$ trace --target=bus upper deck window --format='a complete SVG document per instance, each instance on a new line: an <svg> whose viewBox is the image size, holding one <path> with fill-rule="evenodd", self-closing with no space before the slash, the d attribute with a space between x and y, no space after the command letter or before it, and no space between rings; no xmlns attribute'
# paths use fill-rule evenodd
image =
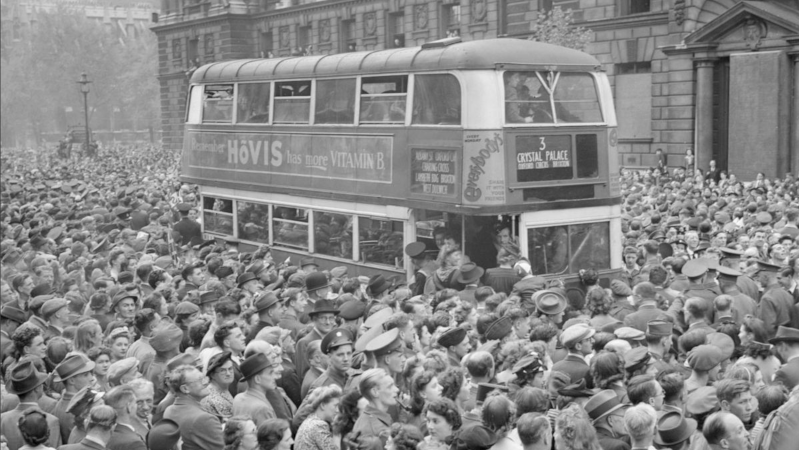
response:
<svg viewBox="0 0 800 450"><path fill-rule="evenodd" d="M546 71L509 71L504 73L506 116L506 123L599 123L603 121L594 80L589 73L573 73Z"/></svg>
<svg viewBox="0 0 800 450"><path fill-rule="evenodd" d="M203 105L203 115L202 119L204 123L212 122L229 123L232 121L233 111L233 94L234 88L232 84L224 85L205 85Z"/></svg>
<svg viewBox="0 0 800 450"><path fill-rule="evenodd" d="M270 88L270 83L248 83L248 84L238 84L237 117L237 123L269 123L269 118Z"/></svg>
<svg viewBox="0 0 800 450"><path fill-rule="evenodd" d="M554 121L549 92L535 72L504 72L506 123L553 123Z"/></svg>
<svg viewBox="0 0 800 450"><path fill-rule="evenodd" d="M315 123L320 124L353 124L354 120L356 80L355 78L349 79L319 80L316 85Z"/></svg>
<svg viewBox="0 0 800 450"><path fill-rule="evenodd" d="M401 124L405 122L407 89L408 78L405 74L401 76L362 77L361 90L360 117L360 123L386 123Z"/></svg>
<svg viewBox="0 0 800 450"><path fill-rule="evenodd" d="M412 123L416 124L437 125L461 125L461 92L460 85L455 76L448 74L434 74L432 75L416 75L415 79Z"/></svg>
<svg viewBox="0 0 800 450"><path fill-rule="evenodd" d="M288 81L275 83L274 118L274 123L308 123L309 121L311 94L311 80L304 80L302 81Z"/></svg>

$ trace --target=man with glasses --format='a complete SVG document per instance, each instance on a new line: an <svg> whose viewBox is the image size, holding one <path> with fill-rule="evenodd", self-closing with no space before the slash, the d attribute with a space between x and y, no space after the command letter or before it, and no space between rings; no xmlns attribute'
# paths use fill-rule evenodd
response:
<svg viewBox="0 0 800 450"><path fill-rule="evenodd" d="M198 370L190 365L183 365L176 368L168 377L168 382L176 396L175 402L164 411L164 418L172 420L178 424L184 449L217 450L224 448L225 444L223 438L222 426L217 418L202 409L200 401L209 394L209 379Z"/></svg>
<svg viewBox="0 0 800 450"><path fill-rule="evenodd" d="M308 334L297 342L295 356L295 363L298 375L302 380L309 368L309 364L307 358L307 348L309 343L316 340L321 340L328 333L332 330L335 325L336 316L340 313L332 301L319 299L315 302L313 308L309 313L313 328Z"/></svg>
<svg viewBox="0 0 800 450"><path fill-rule="evenodd" d="M595 330L584 324L578 323L564 330L561 335L561 340L564 348L568 350L567 356L553 365L552 371L558 371L563 372L569 375L571 383L576 383L585 378L587 387L593 386L592 379L589 373L589 366L584 357L592 352Z"/></svg>

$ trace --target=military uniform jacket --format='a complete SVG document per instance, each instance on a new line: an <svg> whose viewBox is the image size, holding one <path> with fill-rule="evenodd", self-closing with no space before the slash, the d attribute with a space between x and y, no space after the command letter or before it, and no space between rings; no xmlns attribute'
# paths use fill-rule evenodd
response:
<svg viewBox="0 0 800 450"><path fill-rule="evenodd" d="M388 433L392 424L392 419L388 412L381 412L370 403L359 417L354 425L352 432L354 436L360 435L365 436L376 436L380 437L385 446L388 437Z"/></svg>
<svg viewBox="0 0 800 450"><path fill-rule="evenodd" d="M696 284L692 283L684 293L685 298L699 297L706 300L708 308L706 310L706 318L709 323L713 323L714 309L713 303L715 298L721 294L718 289L715 290L706 285Z"/></svg>
<svg viewBox="0 0 800 450"><path fill-rule="evenodd" d="M628 302L626 298L622 300L617 300L611 307L609 311L609 316L610 316L617 320L622 321L630 314L637 312L633 305Z"/></svg>
<svg viewBox="0 0 800 450"><path fill-rule="evenodd" d="M758 308L758 318L764 321L770 337L775 336L778 326L787 324L791 319L791 310L794 305L792 296L779 285L771 285L764 293L761 298Z"/></svg>
<svg viewBox="0 0 800 450"><path fill-rule="evenodd" d="M741 293L746 295L755 301L757 301L759 297L759 290L758 286L755 281L746 275L742 275L737 278L737 282L736 284Z"/></svg>
<svg viewBox="0 0 800 450"><path fill-rule="evenodd" d="M299 331L306 327L298 319L296 315L284 314L284 315L279 322L278 326L283 329L289 330L292 337L296 342Z"/></svg>
<svg viewBox="0 0 800 450"><path fill-rule="evenodd" d="M165 410L164 418L171 419L178 424L183 443L182 450L218 450L224 448L222 426L216 417L202 409L200 403L193 399L183 395L175 399L174 403Z"/></svg>
<svg viewBox="0 0 800 450"><path fill-rule="evenodd" d="M587 383L587 387L591 387L592 382L589 376L589 366L583 358L575 354L570 353L562 360L554 364L551 371L559 371L568 374L570 377L571 383L576 383L583 379L585 379Z"/></svg>
<svg viewBox="0 0 800 450"><path fill-rule="evenodd" d="M330 365L327 370L320 375L309 387L308 392L312 392L315 388L333 385L337 385L344 391L348 378L347 374L338 374Z"/></svg>
<svg viewBox="0 0 800 450"><path fill-rule="evenodd" d="M32 407L40 407L35 403L21 403L14 409L1 414L0 417L0 434L6 437L9 450L17 450L25 444L23 440L19 429L18 422L24 411ZM51 435L45 444L56 449L62 442L58 419L49 413L45 413L48 426Z"/></svg>

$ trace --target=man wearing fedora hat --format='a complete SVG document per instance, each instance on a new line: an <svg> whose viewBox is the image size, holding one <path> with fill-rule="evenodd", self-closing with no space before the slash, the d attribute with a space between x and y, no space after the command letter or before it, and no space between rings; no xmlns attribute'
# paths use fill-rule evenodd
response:
<svg viewBox="0 0 800 450"><path fill-rule="evenodd" d="M601 446L604 450L615 449L630 449L630 440L625 429L624 420L625 411L628 409L628 405L621 403L615 391L608 389L599 392L592 396L585 405L584 408L592 423L596 431Z"/></svg>
<svg viewBox="0 0 800 450"><path fill-rule="evenodd" d="M773 383L778 384L782 384L790 390L798 385L798 374L800 370L800 353L798 349L800 345L800 337L798 334L798 329L784 326L780 326L777 331L776 336L768 341L774 345L777 352L785 363L774 375Z"/></svg>
<svg viewBox="0 0 800 450"><path fill-rule="evenodd" d="M19 449L25 445L19 428L18 423L24 412L30 408L40 408L37 402L44 394L44 383L49 375L37 371L32 361L28 360L12 367L6 386L8 393L17 395L20 403L15 408L0 415L0 434L6 437L9 449ZM45 413L46 419L50 433L47 445L55 448L62 444L61 433L58 420L54 415Z"/></svg>
<svg viewBox="0 0 800 450"><path fill-rule="evenodd" d="M792 295L783 288L778 281L778 272L781 267L760 261L757 264L758 270L757 277L757 281L764 291L759 302L758 313L758 318L764 321L770 337L775 336L779 326L788 324L795 303Z"/></svg>
<svg viewBox="0 0 800 450"><path fill-rule="evenodd" d="M339 312L332 301L320 299L315 302L312 309L309 313L312 325L312 330L304 337L297 342L295 353L295 363L298 375L302 380L309 367L307 356L307 352L308 344L313 341L322 339L326 334L332 330L335 324L335 319Z"/></svg>
<svg viewBox="0 0 800 450"><path fill-rule="evenodd" d="M694 419L684 417L681 412L669 411L660 416L657 423L658 431L653 441L660 446L672 449L683 449L687 448L691 438L698 433L697 427L697 423Z"/></svg>
<svg viewBox="0 0 800 450"><path fill-rule="evenodd" d="M67 409L74 396L82 389L95 383L95 377L93 371L95 364L87 357L82 354L78 353L66 357L55 369L55 374L54 381L64 383L65 389L62 393L60 398L52 412L59 420L62 438L62 442L68 442L69 435L74 425L74 415L67 413Z"/></svg>
<svg viewBox="0 0 800 450"><path fill-rule="evenodd" d="M465 286L458 294L462 301L467 303L475 308L476 303L475 292L481 279L485 273L484 269L472 262L468 262L463 264L459 269L457 277L457 281Z"/></svg>
<svg viewBox="0 0 800 450"><path fill-rule="evenodd" d="M267 399L267 391L277 389L277 380L281 377L282 368L279 357L275 352L269 354L257 353L246 358L241 364L242 379L247 382L247 390L237 395L233 401L232 410L233 416L240 415L249 416L257 426L267 420L276 418L276 412L272 405Z"/></svg>
<svg viewBox="0 0 800 450"><path fill-rule="evenodd" d="M272 327L278 325L286 308L284 302L281 301L276 294L271 291L265 291L258 294L254 302L254 306L258 315L259 321L255 326L251 327L246 340L248 343L253 340L260 330L267 327Z"/></svg>

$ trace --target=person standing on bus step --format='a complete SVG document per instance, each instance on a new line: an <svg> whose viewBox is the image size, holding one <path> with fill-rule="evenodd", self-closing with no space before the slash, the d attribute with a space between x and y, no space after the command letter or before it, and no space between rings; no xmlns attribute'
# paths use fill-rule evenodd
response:
<svg viewBox="0 0 800 450"><path fill-rule="evenodd" d="M417 241L409 244L405 247L405 252L411 259L414 270L415 270L413 282L409 286L412 291L411 296L423 295L425 286L428 279L433 273L436 267L429 254L426 254L426 245L422 242Z"/></svg>
<svg viewBox="0 0 800 450"><path fill-rule="evenodd" d="M193 239L202 240L202 232L201 225L196 222L191 220L188 216L192 208L191 204L182 203L177 206L177 208L181 216L181 220L173 226L173 231L178 231L181 236L181 245L188 245Z"/></svg>

